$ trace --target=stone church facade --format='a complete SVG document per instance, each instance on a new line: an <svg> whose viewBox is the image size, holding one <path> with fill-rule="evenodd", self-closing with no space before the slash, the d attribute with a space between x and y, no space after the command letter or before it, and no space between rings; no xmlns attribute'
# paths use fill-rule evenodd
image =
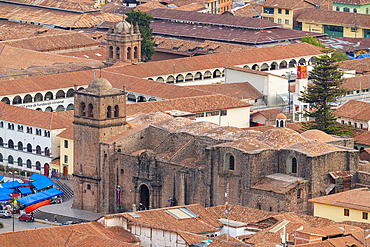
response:
<svg viewBox="0 0 370 247"><path fill-rule="evenodd" d="M353 139L333 137L317 130L311 130L300 134L286 127L286 116L278 116L279 127L263 132L226 126L221 127L215 124L178 117L174 118L164 113L144 114L126 122L125 109L125 92L114 90L104 78L92 81L87 89L75 93L75 105L74 138L75 144L74 167L74 198L73 207L98 212L109 213L157 208L198 203L206 207L230 203L273 211L292 211L300 213L311 214L313 209L308 203L308 199L336 192L343 186L339 182L349 178L349 188L354 187L357 181L357 175L359 152L353 149ZM91 103L93 109L91 114L89 108ZM118 109L117 115L113 109Z"/></svg>

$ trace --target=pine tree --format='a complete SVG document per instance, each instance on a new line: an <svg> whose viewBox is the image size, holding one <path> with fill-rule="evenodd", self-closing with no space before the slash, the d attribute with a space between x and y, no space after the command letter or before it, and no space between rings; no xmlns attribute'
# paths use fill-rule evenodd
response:
<svg viewBox="0 0 370 247"><path fill-rule="evenodd" d="M344 81L342 78L343 73L338 70L339 65L336 61L330 54L331 50L325 49L323 55L317 58L314 64L313 69L309 74L309 76L313 81L301 94L299 100L305 103L309 103L313 110L304 114L310 118L314 118L314 121L303 123L304 129L320 129L328 134L339 135L347 134L347 131L342 128L345 127L338 124L331 108L332 104L336 102L338 98L344 96L348 91L340 88Z"/></svg>
<svg viewBox="0 0 370 247"><path fill-rule="evenodd" d="M136 11L132 10L131 12L126 13L127 17L126 21L133 24L135 27L137 22L140 32L142 40L141 45L141 52L142 56L144 61L146 59L150 60L152 56L155 52L153 39L152 33L153 29L149 27L153 19L153 17L144 12L139 11L141 10Z"/></svg>

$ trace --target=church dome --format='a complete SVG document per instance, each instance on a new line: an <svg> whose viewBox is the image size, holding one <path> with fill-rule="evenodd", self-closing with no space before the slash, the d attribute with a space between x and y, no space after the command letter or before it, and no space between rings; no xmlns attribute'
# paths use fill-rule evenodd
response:
<svg viewBox="0 0 370 247"><path fill-rule="evenodd" d="M287 119L286 115L282 113L279 113L276 117L276 119Z"/></svg>
<svg viewBox="0 0 370 247"><path fill-rule="evenodd" d="M127 16L125 15L124 14L123 21L122 21L118 23L117 23L116 27L117 33L130 33L131 24L129 23L125 20Z"/></svg>
<svg viewBox="0 0 370 247"><path fill-rule="evenodd" d="M107 80L103 78L96 78L89 84L87 89L98 90L107 90L112 89L112 87L111 83Z"/></svg>

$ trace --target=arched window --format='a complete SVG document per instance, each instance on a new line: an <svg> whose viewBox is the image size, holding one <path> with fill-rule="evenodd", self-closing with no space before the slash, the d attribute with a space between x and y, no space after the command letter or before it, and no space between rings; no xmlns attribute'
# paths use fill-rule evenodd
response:
<svg viewBox="0 0 370 247"><path fill-rule="evenodd" d="M18 166L22 166L23 165L23 161L21 157L19 157L18 160Z"/></svg>
<svg viewBox="0 0 370 247"><path fill-rule="evenodd" d="M9 105L10 103L10 102L9 98L6 97L2 98L1 102L2 101L4 103Z"/></svg>
<svg viewBox="0 0 370 247"><path fill-rule="evenodd" d="M3 139L0 137L0 147L3 147L4 145Z"/></svg>
<svg viewBox="0 0 370 247"><path fill-rule="evenodd" d="M343 12L350 12L350 9L348 7L344 7L343 10Z"/></svg>
<svg viewBox="0 0 370 247"><path fill-rule="evenodd" d="M20 140L18 143L18 150L23 151L23 144Z"/></svg>
<svg viewBox="0 0 370 247"><path fill-rule="evenodd" d="M88 106L88 117L93 117L93 106L94 105L90 104Z"/></svg>
<svg viewBox="0 0 370 247"><path fill-rule="evenodd" d="M107 118L111 118L111 106L108 106L107 109Z"/></svg>
<svg viewBox="0 0 370 247"><path fill-rule="evenodd" d="M284 127L284 121L282 120L280 120L280 127Z"/></svg>
<svg viewBox="0 0 370 247"><path fill-rule="evenodd" d="M47 92L45 95L45 100L52 100L53 98L53 93L51 92Z"/></svg>
<svg viewBox="0 0 370 247"><path fill-rule="evenodd" d="M120 48L118 47L116 47L116 59L119 60L120 60Z"/></svg>
<svg viewBox="0 0 370 247"><path fill-rule="evenodd" d="M32 152L32 146L29 142L27 145L27 152Z"/></svg>
<svg viewBox="0 0 370 247"><path fill-rule="evenodd" d="M32 96L28 94L24 97L23 102L24 103L28 103L32 102Z"/></svg>
<svg viewBox="0 0 370 247"><path fill-rule="evenodd" d="M340 7L337 6L336 9L336 11L340 11Z"/></svg>
<svg viewBox="0 0 370 247"><path fill-rule="evenodd" d="M73 97L74 95L74 89L69 89L67 92L67 97Z"/></svg>
<svg viewBox="0 0 370 247"><path fill-rule="evenodd" d="M9 155L8 158L8 164L14 164L14 160L13 156Z"/></svg>
<svg viewBox="0 0 370 247"><path fill-rule="evenodd" d="M109 57L107 58L113 58L113 48L111 45L109 48Z"/></svg>
<svg viewBox="0 0 370 247"><path fill-rule="evenodd" d="M56 95L56 99L58 99L65 98L65 94L63 90L59 90Z"/></svg>
<svg viewBox="0 0 370 247"><path fill-rule="evenodd" d="M50 156L50 152L48 147L46 147L45 150L45 156Z"/></svg>
<svg viewBox="0 0 370 247"><path fill-rule="evenodd" d="M119 117L119 107L117 104L114 108L114 117Z"/></svg>
<svg viewBox="0 0 370 247"><path fill-rule="evenodd" d="M38 160L36 163L36 170L41 170L41 164Z"/></svg>
<svg viewBox="0 0 370 247"><path fill-rule="evenodd" d="M355 7L353 10L354 13L357 13L357 9Z"/></svg>
<svg viewBox="0 0 370 247"><path fill-rule="evenodd" d="M179 74L176 78L176 82L184 82L184 76L181 74Z"/></svg>
<svg viewBox="0 0 370 247"><path fill-rule="evenodd" d="M3 162L3 156L0 152L0 162Z"/></svg>
<svg viewBox="0 0 370 247"><path fill-rule="evenodd" d="M85 116L86 114L86 107L84 102L82 102L80 106L80 108L81 116Z"/></svg>
<svg viewBox="0 0 370 247"><path fill-rule="evenodd" d="M14 148L14 143L12 139L9 139L8 142L8 148Z"/></svg>
<svg viewBox="0 0 370 247"><path fill-rule="evenodd" d="M134 59L137 59L138 57L138 48L136 47L134 47Z"/></svg>
<svg viewBox="0 0 370 247"><path fill-rule="evenodd" d="M26 162L27 168L30 168L31 170L32 166L31 160L29 160L29 158Z"/></svg>
<svg viewBox="0 0 370 247"><path fill-rule="evenodd" d="M42 155L41 154L42 150L41 152L41 148L38 144L36 147L36 154Z"/></svg>
<svg viewBox="0 0 370 247"><path fill-rule="evenodd" d="M34 102L38 102L43 101L43 95L41 93L37 93L34 98Z"/></svg>
<svg viewBox="0 0 370 247"><path fill-rule="evenodd" d="M235 169L235 158L233 154L229 153L227 153L224 158L224 169L227 170L234 171Z"/></svg>
<svg viewBox="0 0 370 247"><path fill-rule="evenodd" d="M132 59L131 56L131 47L128 47L127 50L127 60L131 60Z"/></svg>
<svg viewBox="0 0 370 247"><path fill-rule="evenodd" d="M22 101L21 97L17 95L17 97L16 95L13 99L13 105L17 104L21 104L22 102Z"/></svg>
<svg viewBox="0 0 370 247"><path fill-rule="evenodd" d="M297 160L294 156L292 159L292 173L297 173Z"/></svg>
<svg viewBox="0 0 370 247"><path fill-rule="evenodd" d="M149 173L149 166L148 165L145 161L141 161L141 172L148 173Z"/></svg>

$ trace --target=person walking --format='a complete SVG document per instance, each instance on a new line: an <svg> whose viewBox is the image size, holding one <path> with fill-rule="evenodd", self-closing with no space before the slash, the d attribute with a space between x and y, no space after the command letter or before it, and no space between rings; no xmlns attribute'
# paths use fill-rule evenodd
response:
<svg viewBox="0 0 370 247"><path fill-rule="evenodd" d="M57 215L54 216L55 222L57 222Z"/></svg>

